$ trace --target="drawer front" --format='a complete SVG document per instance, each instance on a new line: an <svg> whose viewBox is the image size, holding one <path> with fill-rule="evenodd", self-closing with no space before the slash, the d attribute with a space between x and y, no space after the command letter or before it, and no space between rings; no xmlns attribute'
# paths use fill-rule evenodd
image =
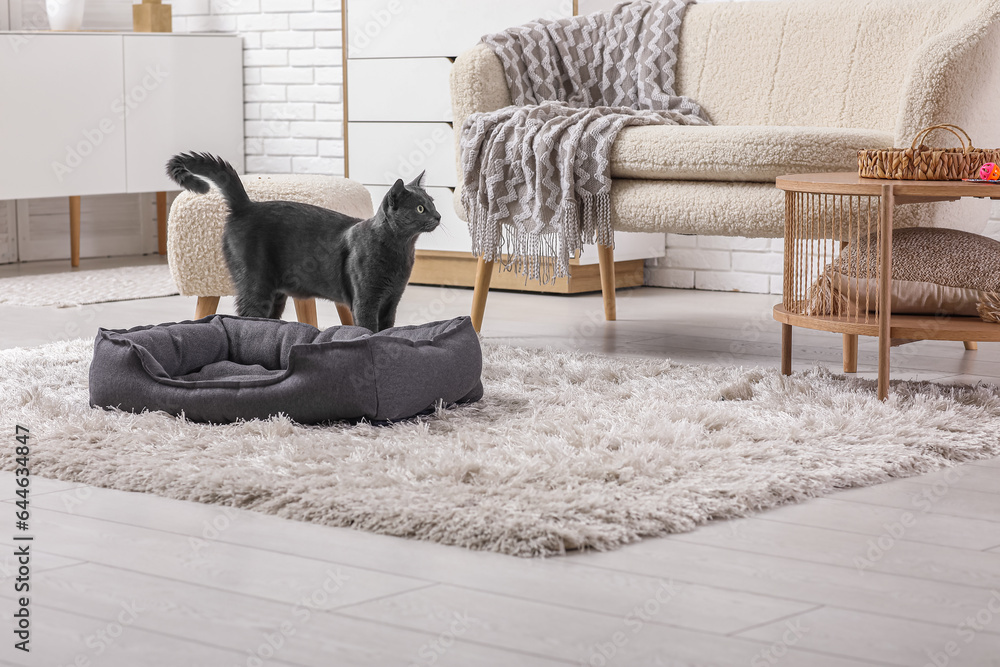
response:
<svg viewBox="0 0 1000 667"><path fill-rule="evenodd" d="M349 121L448 121L452 119L449 79L452 63L446 58L412 58L408 59L361 59L348 61Z"/></svg>
<svg viewBox="0 0 1000 667"><path fill-rule="evenodd" d="M507 0L491 2L482 2L474 0L347 0L348 42L348 58L438 57L454 57L475 45L483 35L505 29L541 17L558 18L572 15L573 0Z"/></svg>
<svg viewBox="0 0 1000 667"><path fill-rule="evenodd" d="M454 132L448 123L401 123L351 122L349 126L349 174L352 179L369 185L390 185L400 178L408 182L425 169L427 186L455 187L457 180L455 157Z"/></svg>
<svg viewBox="0 0 1000 667"><path fill-rule="evenodd" d="M454 209L453 192L450 188L426 187L428 193L433 197L437 211L441 214L441 222L439 226L434 232L421 235L418 239L416 246L417 250L440 251L447 251L471 253L472 243L467 224L459 218ZM388 186L367 186L372 196L374 207L378 207L389 188Z"/></svg>

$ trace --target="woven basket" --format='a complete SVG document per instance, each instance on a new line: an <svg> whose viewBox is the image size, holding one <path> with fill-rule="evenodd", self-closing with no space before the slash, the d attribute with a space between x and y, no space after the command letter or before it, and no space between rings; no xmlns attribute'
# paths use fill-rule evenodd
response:
<svg viewBox="0 0 1000 667"><path fill-rule="evenodd" d="M928 180L945 181L978 178L979 167L990 162L1000 162L1000 150L983 150L974 148L970 137L963 129L955 125L941 124L926 128L917 135L909 149L860 150L858 154L860 177L901 180ZM928 134L936 129L944 129L958 137L962 144L962 148L930 148L922 143Z"/></svg>

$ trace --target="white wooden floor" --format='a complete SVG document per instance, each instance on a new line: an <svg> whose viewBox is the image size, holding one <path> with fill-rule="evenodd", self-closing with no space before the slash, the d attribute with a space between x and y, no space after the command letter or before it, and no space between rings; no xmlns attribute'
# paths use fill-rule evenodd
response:
<svg viewBox="0 0 1000 667"><path fill-rule="evenodd" d="M18 653L11 633L17 566L9 529L0 561L0 664L46 666L204 666L615 665L799 665L1000 666L1000 459L962 466L952 471L861 489L608 552L532 561L289 521L247 512L37 479L33 483L32 653ZM619 323L603 323L600 296L548 297L493 292L484 329L485 338L533 346L557 346L609 354L662 356L685 362L778 366L780 328L769 318L775 296L640 289L619 293ZM0 348L38 345L56 339L93 335L96 326L120 327L190 318L194 299L177 297L67 309L0 308ZM946 382L1000 381L1000 345L983 344L978 352L965 352L960 343L919 343L892 350L895 377ZM467 314L471 291L418 287L409 289L400 308L400 324ZM840 337L795 330L795 368L840 364ZM863 341L860 359L862 374L873 378L877 355L872 341ZM13 525L14 477L2 473L0 494ZM337 323L335 309L320 305L321 326ZM58 264L27 267L33 271L62 267ZM0 276L16 272L17 267L0 267Z"/></svg>

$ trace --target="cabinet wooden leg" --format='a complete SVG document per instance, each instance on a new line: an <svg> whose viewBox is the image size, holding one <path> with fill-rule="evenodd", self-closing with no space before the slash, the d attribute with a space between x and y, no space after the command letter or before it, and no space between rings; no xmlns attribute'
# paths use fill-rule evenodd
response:
<svg viewBox="0 0 1000 667"><path fill-rule="evenodd" d="M970 351L974 351L978 349L978 343L975 341L964 341L965 350Z"/></svg>
<svg viewBox="0 0 1000 667"><path fill-rule="evenodd" d="M858 357L858 334L843 334L843 368L845 373L857 373Z"/></svg>
<svg viewBox="0 0 1000 667"><path fill-rule="evenodd" d="M782 331L781 346L781 373L787 376L792 374L792 325L782 323Z"/></svg>
<svg viewBox="0 0 1000 667"><path fill-rule="evenodd" d="M481 331L492 274L494 265L494 261L487 261L480 256L478 263L475 282L471 315L472 324L477 332Z"/></svg>
<svg viewBox="0 0 1000 667"><path fill-rule="evenodd" d="M167 192L157 192L156 196L158 255L167 255L167 219L168 215L167 204Z"/></svg>
<svg viewBox="0 0 1000 667"><path fill-rule="evenodd" d="M318 328L318 319L315 298L307 299L293 299L297 316L299 322L311 325Z"/></svg>
<svg viewBox="0 0 1000 667"><path fill-rule="evenodd" d="M216 296L199 296L197 302L195 316L196 320L215 314L217 311L220 297Z"/></svg>
<svg viewBox="0 0 1000 667"><path fill-rule="evenodd" d="M80 266L80 245L81 223L81 200L80 196L69 196L70 218L71 254L71 266L75 268Z"/></svg>
<svg viewBox="0 0 1000 667"><path fill-rule="evenodd" d="M613 247L610 246L598 245L599 264L603 299L605 315L607 321L616 321L616 296L615 292L616 282L615 274L614 253Z"/></svg>
<svg viewBox="0 0 1000 667"><path fill-rule="evenodd" d="M351 326L354 324L353 316L350 308L346 304L337 303L336 306L342 325Z"/></svg>

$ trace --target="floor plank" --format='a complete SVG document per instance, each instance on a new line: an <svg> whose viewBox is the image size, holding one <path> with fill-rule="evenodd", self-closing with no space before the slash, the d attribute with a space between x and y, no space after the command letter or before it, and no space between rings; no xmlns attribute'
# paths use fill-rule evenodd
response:
<svg viewBox="0 0 1000 667"><path fill-rule="evenodd" d="M32 608L32 636L29 653L25 655L5 645L2 654L11 664L26 667L60 667L72 665L110 667L215 667L234 665L244 665L249 656L247 652L226 650L141 629L132 624L135 610L120 609L121 618L108 620L67 613L37 604ZM0 612L0 623L9 628L13 620L11 609L6 605ZM267 664L276 667L301 667L273 657Z"/></svg>
<svg viewBox="0 0 1000 667"><path fill-rule="evenodd" d="M975 587L1000 588L1000 557L993 553L911 541L890 536L883 544L865 534L767 521L747 521L736 531L722 524L712 524L691 533L673 536L674 540L719 547L755 554L781 556L852 569L860 576L869 571L879 572Z"/></svg>
<svg viewBox="0 0 1000 667"><path fill-rule="evenodd" d="M872 659L902 667L933 665L952 667L1000 667L1000 635L980 632L974 628L981 627L974 619L955 627L946 627L822 607L795 617L789 621L765 625L739 635L769 642L780 642L794 638L794 647L821 651L835 651L861 659ZM982 595L981 610L990 623L999 623L1000 593ZM991 599L997 612L990 610Z"/></svg>
<svg viewBox="0 0 1000 667"><path fill-rule="evenodd" d="M341 613L418 630L431 631L440 626L442 621L458 614L469 619L468 638L493 646L515 647L527 652L568 658L577 664L601 664L601 656L616 665L665 664L733 665L747 664L768 647L766 643L727 638L664 626L657 623L660 611L670 604L670 597L652 598L637 603L641 610L622 617L597 614L508 598L470 590L437 586L432 588L406 593L343 609ZM788 654L789 664L832 665L855 664L832 655L814 654L793 649Z"/></svg>
<svg viewBox="0 0 1000 667"><path fill-rule="evenodd" d="M986 521L924 512L917 508L901 509L854 502L841 501L835 498L819 498L812 502L782 507L759 515L760 520L786 523L858 533L874 537L888 536L893 539L898 535L910 541L979 550L988 549L1000 544L1000 522Z"/></svg>
<svg viewBox="0 0 1000 667"><path fill-rule="evenodd" d="M39 604L70 614L113 624L124 609L136 610L130 628L140 629L181 640L246 654L248 649L263 658L260 647L279 645L274 655L281 660L310 667L345 665L380 667L387 665L410 665L432 655L436 665L485 665L503 667L513 664L548 666L566 663L466 642L459 633L452 633L447 621L435 632L415 632L319 610L318 598L303 599L291 604L219 590L208 591L202 586L88 563L73 572L58 570L37 576L34 595ZM0 589L0 599L14 597L10 591Z"/></svg>
<svg viewBox="0 0 1000 667"><path fill-rule="evenodd" d="M36 508L33 515L37 526L36 548L40 552L198 584L210 588L244 593L281 602L294 603L321 587L333 590L321 608L328 609L428 585L427 581L359 568L335 565L325 561L278 553L273 551L207 540L156 530Z"/></svg>
<svg viewBox="0 0 1000 667"><path fill-rule="evenodd" d="M776 556L685 542L672 537L646 541L611 552L580 555L588 564L625 572L652 575L668 572L677 580L697 582L805 602L953 627L980 609L983 593L990 591L987 587L961 585L870 570L859 572L856 568L821 563L814 557L804 560L782 555Z"/></svg>
<svg viewBox="0 0 1000 667"><path fill-rule="evenodd" d="M498 554L480 553L429 543L408 543L407 550L396 549L399 539L344 529L333 529L300 522L292 522L254 512L229 510L226 523L208 537L204 531L218 516L219 508L141 494L127 494L113 490L93 489L85 502L73 507L75 514L137 526L155 524L159 529L235 545L252 546L267 544L266 548L297 556L400 575L531 600L556 601L563 606L605 613L626 614L636 605L666 587L676 589L676 604L663 609L664 622L688 628L727 633L807 609L814 605L684 582L673 587L669 578L620 574L565 559L515 559ZM59 510L67 506L57 493L38 501L38 506ZM335 535L339 548L330 550L331 535ZM481 576L485 567L491 575Z"/></svg>
<svg viewBox="0 0 1000 667"><path fill-rule="evenodd" d="M924 484L914 477L885 483L877 486L843 491L829 496L838 500L905 509L922 510L929 507L933 513L938 514L1000 523L1000 504L997 500L996 494L951 487L941 487L935 488L933 484Z"/></svg>

